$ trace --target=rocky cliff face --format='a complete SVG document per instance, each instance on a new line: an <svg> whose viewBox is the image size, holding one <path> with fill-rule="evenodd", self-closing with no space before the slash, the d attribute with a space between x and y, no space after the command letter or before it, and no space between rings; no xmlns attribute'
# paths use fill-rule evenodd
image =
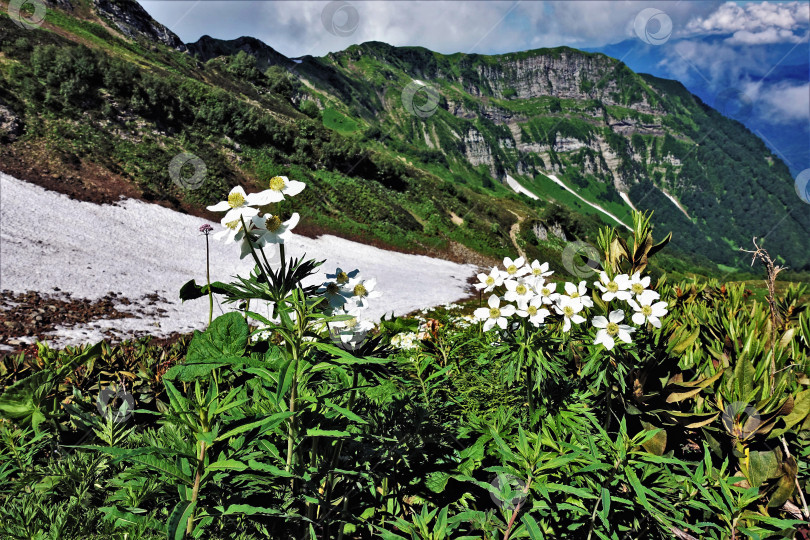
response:
<svg viewBox="0 0 810 540"><path fill-rule="evenodd" d="M180 38L163 25L154 20L135 0L93 0L93 4L100 15L112 21L121 32L128 37L133 38L142 37L148 40L159 42L180 51L185 51L186 47Z"/></svg>

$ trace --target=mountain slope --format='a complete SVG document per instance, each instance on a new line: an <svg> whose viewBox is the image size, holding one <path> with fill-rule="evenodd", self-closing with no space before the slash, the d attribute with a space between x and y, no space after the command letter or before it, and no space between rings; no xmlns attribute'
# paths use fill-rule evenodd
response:
<svg viewBox="0 0 810 540"><path fill-rule="evenodd" d="M303 179L311 186L296 203L303 216L301 230L314 234L326 231L399 249L482 263L522 250L562 268L559 254L568 239L592 241L600 224L619 225L593 204L629 223L631 209L623 195L638 209L654 209L658 231L673 230L675 251L662 264L671 271L717 271L715 264L742 264L735 248L767 233L766 247L784 257L793 268L810 268L810 255L800 248L810 229L810 217L794 193L786 167L743 127L710 109L675 82L640 76L612 58L567 48L537 50L498 56L443 55L420 48L398 48L370 42L321 58L288 59L252 37L226 41L205 37L181 51L175 42L157 40L148 22L139 32L125 33L118 19L131 20L132 0L115 0L122 13L107 12L88 0L72 0L71 10L51 8L41 29L22 30L3 13L0 25L0 125L9 125L0 154L6 172L82 197L112 198L123 191L204 216L203 206L223 196L235 182L256 190L276 173ZM206 164L206 179L198 189L188 189L167 174L173 156L192 152ZM515 194L504 182L508 173L540 199ZM556 176L588 203L560 187L548 175ZM666 196L676 197L688 216Z"/></svg>

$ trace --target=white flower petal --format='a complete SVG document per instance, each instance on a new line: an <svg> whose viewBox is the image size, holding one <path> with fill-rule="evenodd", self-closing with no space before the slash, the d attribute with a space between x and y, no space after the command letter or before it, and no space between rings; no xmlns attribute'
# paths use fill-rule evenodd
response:
<svg viewBox="0 0 810 540"><path fill-rule="evenodd" d="M286 182L286 186L282 193L288 196L294 196L302 192L306 186L304 182L293 180L289 180L291 181Z"/></svg>
<svg viewBox="0 0 810 540"><path fill-rule="evenodd" d="M212 211L226 211L230 209L230 206L227 201L222 201L214 205L210 206L207 207L207 210Z"/></svg>

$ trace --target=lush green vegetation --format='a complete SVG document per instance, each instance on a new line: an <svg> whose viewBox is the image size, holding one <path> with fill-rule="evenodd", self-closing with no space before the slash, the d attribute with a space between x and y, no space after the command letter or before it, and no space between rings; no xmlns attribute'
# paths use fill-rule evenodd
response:
<svg viewBox="0 0 810 540"><path fill-rule="evenodd" d="M0 534L4 538L78 539L441 538L687 538L793 538L808 531L808 462L810 454L810 318L804 288L770 289L761 300L740 285L694 282L668 283L665 277L644 278L668 241L654 242L647 217L635 213L631 235L605 227L599 234L600 268L579 285L554 280L546 265L517 263L492 272L503 284L483 282L490 308L446 306L415 317L384 320L376 326L363 320L362 310L380 294L368 278L338 268L321 288L301 284L322 263L283 258L281 267L265 262L259 228L242 238L257 262L254 272L231 283L187 284L180 293L184 299L216 294L243 309L220 316L191 338L162 348L147 340L111 347L105 343L58 351L39 344L36 358L4 357L0 364ZM274 304L271 317L258 313L267 301Z"/></svg>

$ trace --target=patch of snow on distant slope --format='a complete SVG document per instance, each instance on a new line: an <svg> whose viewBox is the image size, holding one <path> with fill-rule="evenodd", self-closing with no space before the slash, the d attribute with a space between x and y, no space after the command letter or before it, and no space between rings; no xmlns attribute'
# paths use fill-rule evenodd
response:
<svg viewBox="0 0 810 540"><path fill-rule="evenodd" d="M61 345L89 342L100 339L104 328L114 330L122 338L148 333L158 336L204 328L208 314L208 297L182 303L178 297L180 287L192 278L201 284L205 282L205 239L198 230L205 220L156 205L129 199L110 205L99 205L70 199L66 196L0 173L0 288L18 292L32 291L51 292L57 288L76 297L98 299L111 290L134 301L154 292L168 300L157 305L167 311L158 318L134 318L100 321L58 332L54 343ZM293 235L286 245L288 256L327 259L317 276L305 284L319 283L338 266L350 270L357 267L365 278L376 277L383 296L372 303L366 315L377 320L385 313L403 314L420 308L451 302L466 296L467 278L477 271L476 267L428 257L392 252L328 235L314 239ZM211 280L228 282L237 274L246 276L254 265L250 256L240 261L238 244L227 245L211 238ZM232 309L232 305L215 305L215 314ZM214 224L215 231L222 227Z"/></svg>
<svg viewBox="0 0 810 540"><path fill-rule="evenodd" d="M506 175L506 182L509 187L515 192L524 194L530 198L536 200L540 198L519 183L519 182L509 175Z"/></svg>
<svg viewBox="0 0 810 540"><path fill-rule="evenodd" d="M625 203L629 205L634 211L637 211L637 209L633 204L629 198L628 194L620 191L619 193L621 198L623 199Z"/></svg>
<svg viewBox="0 0 810 540"><path fill-rule="evenodd" d="M629 230L633 230L630 227L614 215L598 205L589 201L581 196L572 189L565 184L554 175L544 173L545 175L564 189L568 191L577 197L585 203L594 208L613 219L617 222L622 224L622 225Z"/></svg>

